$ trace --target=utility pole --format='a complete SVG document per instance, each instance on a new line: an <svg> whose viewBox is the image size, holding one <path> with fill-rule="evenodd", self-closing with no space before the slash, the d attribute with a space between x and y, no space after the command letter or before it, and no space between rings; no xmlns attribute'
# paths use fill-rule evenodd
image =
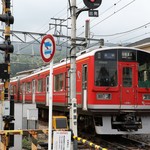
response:
<svg viewBox="0 0 150 150"><path fill-rule="evenodd" d="M71 72L70 79L70 101L71 105L70 112L70 127L73 131L73 133L76 137L77 135L77 107L76 90L76 39L76 23L77 15L79 15L79 13L77 14L76 0L71 0L70 6L71 4L71 42L70 59L70 74ZM84 0L84 2L90 9L94 9L100 6L101 2L101 0L92 0L88 1ZM96 3L96 7L95 5Z"/></svg>
<svg viewBox="0 0 150 150"><path fill-rule="evenodd" d="M77 12L76 4L76 0L71 0L71 42L70 59L70 74L71 72L70 79L70 98L71 102L70 115L70 127L73 131L73 133L76 137L77 135L77 108L76 91L76 10Z"/></svg>
<svg viewBox="0 0 150 150"><path fill-rule="evenodd" d="M76 137L77 135L77 107L76 90L76 39L76 21L77 17L83 10L82 10L77 13L76 0L71 0L70 6L71 12L71 42L70 59L70 92L70 101L71 105L70 110L70 127L73 131L73 133ZM100 6L102 0L88 0L83 0L86 6L90 9L94 9ZM74 150L77 150L77 142L78 141L74 142ZM86 9L84 10L89 10L87 9ZM91 11L94 12L94 10ZM98 12L97 10L96 12ZM69 1L70 3L70 0Z"/></svg>

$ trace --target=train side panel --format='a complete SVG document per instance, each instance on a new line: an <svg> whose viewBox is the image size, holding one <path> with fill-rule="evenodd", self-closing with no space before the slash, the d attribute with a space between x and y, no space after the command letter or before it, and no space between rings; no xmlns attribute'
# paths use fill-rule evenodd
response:
<svg viewBox="0 0 150 150"><path fill-rule="evenodd" d="M68 71L69 65L68 67L65 65L61 65L63 66L60 66L56 68L54 68L53 75L53 101L54 105L61 106L67 105L68 103L68 97L69 95L67 93L69 89L68 82L69 77L69 73Z"/></svg>

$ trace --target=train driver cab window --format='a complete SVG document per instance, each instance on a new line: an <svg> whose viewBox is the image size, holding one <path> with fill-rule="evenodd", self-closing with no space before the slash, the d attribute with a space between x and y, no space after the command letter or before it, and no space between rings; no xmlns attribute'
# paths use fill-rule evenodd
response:
<svg viewBox="0 0 150 150"><path fill-rule="evenodd" d="M95 85L100 87L103 86L109 86L113 87L117 86L117 52L113 50L104 50L106 51L102 51L96 52L95 57Z"/></svg>
<svg viewBox="0 0 150 150"><path fill-rule="evenodd" d="M62 91L63 89L63 74L58 74L54 76L54 91Z"/></svg>

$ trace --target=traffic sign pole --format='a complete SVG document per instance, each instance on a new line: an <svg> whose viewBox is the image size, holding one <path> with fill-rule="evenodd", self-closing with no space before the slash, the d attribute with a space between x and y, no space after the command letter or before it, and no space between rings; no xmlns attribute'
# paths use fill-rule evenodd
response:
<svg viewBox="0 0 150 150"><path fill-rule="evenodd" d="M49 125L48 140L48 150L51 150L52 138L52 110L53 96L52 94L53 90L52 86L53 84L53 58L51 62L50 61L50 66L49 81Z"/></svg>
<svg viewBox="0 0 150 150"><path fill-rule="evenodd" d="M56 46L55 41L52 35L47 35L42 39L40 49L41 56L44 62L50 62L50 66L49 79L49 92L48 90L49 94L49 126L48 141L48 150L51 150L52 138L52 111L53 95L53 57L55 53L56 49Z"/></svg>

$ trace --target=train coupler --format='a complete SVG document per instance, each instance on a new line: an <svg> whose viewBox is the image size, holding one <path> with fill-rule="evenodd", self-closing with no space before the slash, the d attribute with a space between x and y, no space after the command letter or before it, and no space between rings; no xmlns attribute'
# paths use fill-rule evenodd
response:
<svg viewBox="0 0 150 150"><path fill-rule="evenodd" d="M112 127L113 129L117 129L119 131L137 131L137 130L142 128L142 123L140 117L136 117L132 114L133 115L129 114L125 114L123 115L122 115L115 117L115 120L113 117L112 122Z"/></svg>

